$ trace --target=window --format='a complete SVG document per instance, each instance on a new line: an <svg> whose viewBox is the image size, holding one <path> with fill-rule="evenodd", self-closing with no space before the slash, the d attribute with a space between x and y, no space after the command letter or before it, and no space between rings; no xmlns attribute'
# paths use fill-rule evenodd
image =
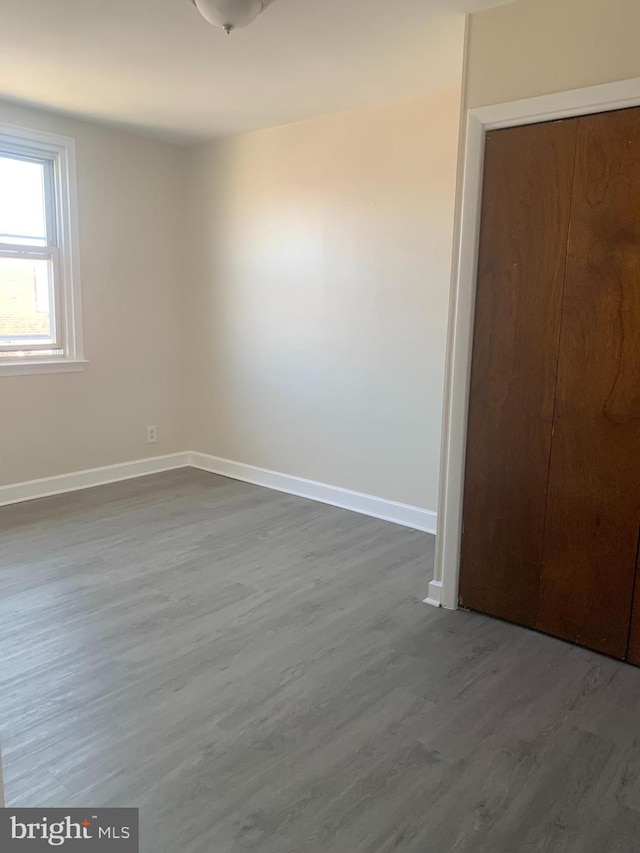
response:
<svg viewBox="0 0 640 853"><path fill-rule="evenodd" d="M75 182L75 140L35 131L0 125L0 375L80 370L83 366Z"/></svg>

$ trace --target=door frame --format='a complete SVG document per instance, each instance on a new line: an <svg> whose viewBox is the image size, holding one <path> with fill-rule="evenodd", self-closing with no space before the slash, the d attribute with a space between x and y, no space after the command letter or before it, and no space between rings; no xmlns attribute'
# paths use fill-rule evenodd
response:
<svg viewBox="0 0 640 853"><path fill-rule="evenodd" d="M485 138L487 132L491 130L640 106L640 77L617 82L473 109L467 115L460 223L452 278L445 377L440 485L434 579L429 586L429 594L424 603L457 610L459 577L465 459L467 438L467 425L481 209Z"/></svg>

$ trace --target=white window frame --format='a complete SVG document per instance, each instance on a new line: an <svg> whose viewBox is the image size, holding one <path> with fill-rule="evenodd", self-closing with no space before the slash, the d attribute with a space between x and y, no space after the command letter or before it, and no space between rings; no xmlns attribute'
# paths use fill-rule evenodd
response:
<svg viewBox="0 0 640 853"><path fill-rule="evenodd" d="M28 374L74 372L83 370L86 363L83 352L81 294L80 281L79 239L75 139L30 129L0 123L0 153L45 161L52 164L46 171L50 176L47 191L50 195L52 204L47 205L48 225L52 243L46 247L18 245L0 241L0 257L41 257L52 260L53 268L53 292L50 299L52 326L55 330L56 344L62 351L61 355L46 354L0 358L0 377ZM39 348L29 345L31 352Z"/></svg>

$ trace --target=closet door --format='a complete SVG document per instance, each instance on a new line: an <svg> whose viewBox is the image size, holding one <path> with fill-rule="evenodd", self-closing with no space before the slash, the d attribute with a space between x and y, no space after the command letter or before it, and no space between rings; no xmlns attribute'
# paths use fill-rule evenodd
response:
<svg viewBox="0 0 640 853"><path fill-rule="evenodd" d="M467 446L459 602L464 606L533 627L537 620L561 314L578 119L495 131L487 135Z"/></svg>
<svg viewBox="0 0 640 853"><path fill-rule="evenodd" d="M626 655L637 554L640 517L640 110L634 109L581 118L579 124L574 191L560 343L546 541L537 628L621 658Z"/></svg>

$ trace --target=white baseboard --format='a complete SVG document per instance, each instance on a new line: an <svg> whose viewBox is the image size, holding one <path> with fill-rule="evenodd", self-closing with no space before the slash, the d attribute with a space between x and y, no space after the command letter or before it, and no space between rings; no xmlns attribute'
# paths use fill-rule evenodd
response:
<svg viewBox="0 0 640 853"><path fill-rule="evenodd" d="M432 581L429 585L429 591L428 596L424 601L425 604L439 608L442 606L442 596L443 586L441 581Z"/></svg>
<svg viewBox="0 0 640 853"><path fill-rule="evenodd" d="M113 465L30 481L0 487L0 506L12 504L112 483L189 466L189 453L176 453L174 454Z"/></svg>
<svg viewBox="0 0 640 853"><path fill-rule="evenodd" d="M395 523L432 534L436 533L437 514L424 509L252 466L196 452L183 452L92 469L0 487L0 507L12 504L84 489L191 466L205 471L316 501Z"/></svg>
<svg viewBox="0 0 640 853"><path fill-rule="evenodd" d="M192 451L189 455L189 465L202 470L327 504L398 524L432 534L436 533L437 516L435 512L310 480L280 473Z"/></svg>

